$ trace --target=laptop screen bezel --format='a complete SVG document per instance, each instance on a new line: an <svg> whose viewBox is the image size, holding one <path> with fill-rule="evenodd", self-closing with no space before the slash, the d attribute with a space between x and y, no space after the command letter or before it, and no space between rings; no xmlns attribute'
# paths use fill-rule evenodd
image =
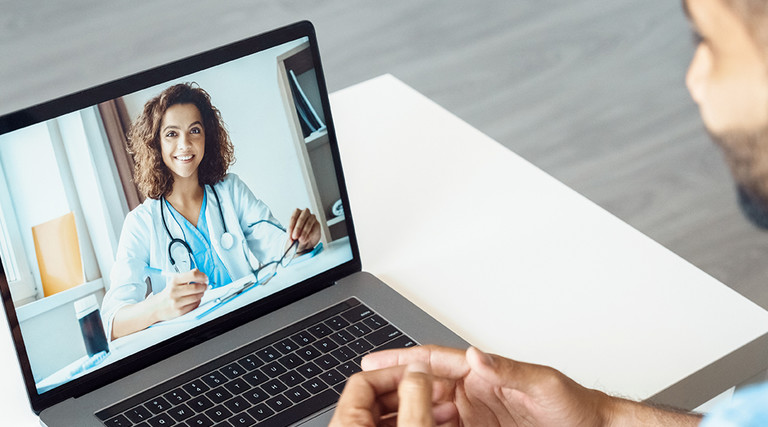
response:
<svg viewBox="0 0 768 427"><path fill-rule="evenodd" d="M11 113L0 116L0 135L41 122L193 73L305 37L309 39L323 109L326 115L326 123L333 161L346 220L352 259L328 270L244 307L145 349L123 359L118 364L112 364L41 394L37 392L29 361L5 273L0 274L0 293L27 391L33 411L38 414L44 409L71 397L81 396L252 320L258 318L327 287L343 277L361 270L361 263L337 141L314 27L309 21L303 21L147 70Z"/></svg>

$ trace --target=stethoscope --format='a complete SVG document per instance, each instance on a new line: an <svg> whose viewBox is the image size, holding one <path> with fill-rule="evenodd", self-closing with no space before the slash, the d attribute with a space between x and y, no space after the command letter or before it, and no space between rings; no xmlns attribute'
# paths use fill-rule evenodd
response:
<svg viewBox="0 0 768 427"><path fill-rule="evenodd" d="M173 256L172 251L174 245L180 244L187 251L191 263L194 263L193 253L190 246L184 239L174 238L170 231L165 219L164 212L165 203L167 203L166 199L161 195L161 208L160 206L162 222L170 240L168 247L168 253L169 259L176 272L180 272L176 265L176 261ZM224 219L222 207L217 192L213 186L209 186L213 193L217 203L224 231L219 240L221 247L226 250L231 249L234 245L234 236L230 233L228 231L226 223Z"/></svg>

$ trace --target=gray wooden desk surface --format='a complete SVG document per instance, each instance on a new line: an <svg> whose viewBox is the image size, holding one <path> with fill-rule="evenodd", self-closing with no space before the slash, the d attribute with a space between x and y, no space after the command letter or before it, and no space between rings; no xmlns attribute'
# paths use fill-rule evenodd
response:
<svg viewBox="0 0 768 427"><path fill-rule="evenodd" d="M390 72L492 137L759 304L768 309L768 236L743 221L736 206L732 183L717 148L708 139L684 87L684 73L693 50L688 26L677 0L583 0L568 2L549 0L504 0L482 1L437 0L351 1L334 0L130 1L124 0L0 1L0 114L229 42L299 19L311 19L316 25L330 91Z"/></svg>

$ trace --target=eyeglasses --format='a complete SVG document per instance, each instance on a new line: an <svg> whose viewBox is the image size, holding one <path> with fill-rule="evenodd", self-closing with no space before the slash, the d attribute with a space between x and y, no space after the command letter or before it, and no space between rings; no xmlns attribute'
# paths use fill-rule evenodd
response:
<svg viewBox="0 0 768 427"><path fill-rule="evenodd" d="M289 246L280 259L268 263L255 271L256 281L250 281L239 287L231 289L225 294L215 299L212 307L197 316L198 319L204 316L220 305L234 298L257 285L263 285L270 281L277 273L279 267L285 268L289 266L292 261L296 258L298 247L298 239Z"/></svg>
<svg viewBox="0 0 768 427"><path fill-rule="evenodd" d="M279 267L285 268L289 266L292 261L296 258L299 244L298 240L295 240L286 250L280 259L268 263L262 266L254 272L256 279L256 284L263 285L269 282L277 273Z"/></svg>

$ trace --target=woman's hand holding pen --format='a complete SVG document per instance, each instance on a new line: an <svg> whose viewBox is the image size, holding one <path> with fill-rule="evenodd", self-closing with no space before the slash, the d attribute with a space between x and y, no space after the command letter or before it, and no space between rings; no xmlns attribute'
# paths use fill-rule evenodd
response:
<svg viewBox="0 0 768 427"><path fill-rule="evenodd" d="M290 218L290 222L287 230L290 241L299 241L298 250L299 253L312 249L316 246L320 239L320 226L316 216L307 209L302 210L296 209Z"/></svg>
<svg viewBox="0 0 768 427"><path fill-rule="evenodd" d="M166 286L162 291L151 298L156 308L154 312L156 317L155 321L161 321L173 319L193 310L198 307L205 292L208 286L208 277L196 268L187 272L173 275L168 277L166 282Z"/></svg>

